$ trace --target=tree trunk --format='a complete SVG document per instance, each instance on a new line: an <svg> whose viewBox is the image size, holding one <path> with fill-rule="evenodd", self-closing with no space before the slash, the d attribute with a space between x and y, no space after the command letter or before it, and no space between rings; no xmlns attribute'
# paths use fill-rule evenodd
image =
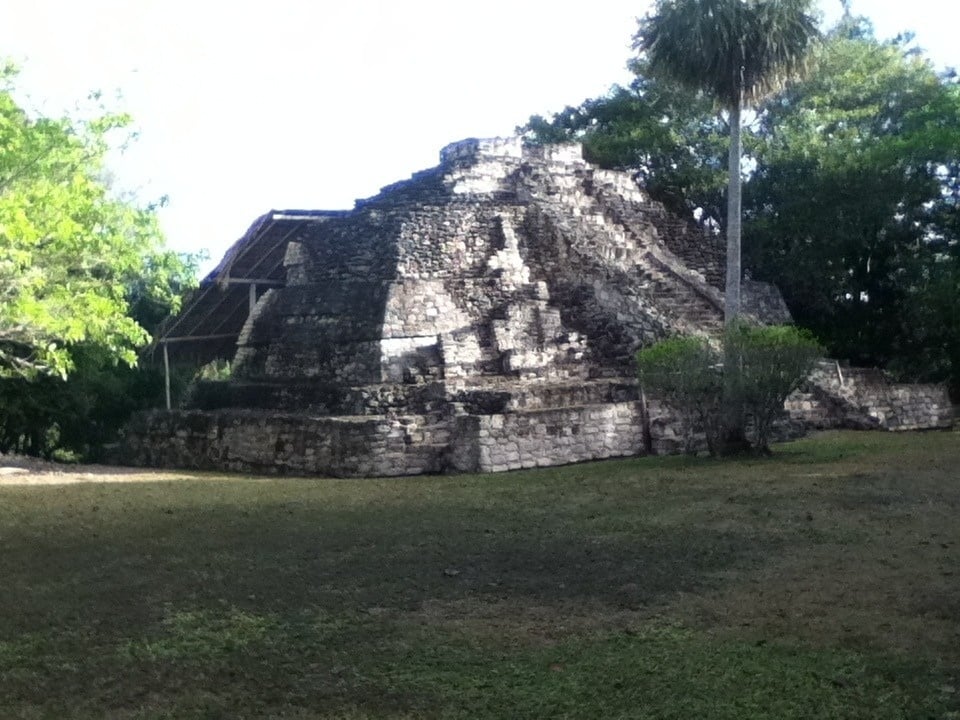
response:
<svg viewBox="0 0 960 720"><path fill-rule="evenodd" d="M730 135L727 224L726 278L724 312L725 329L724 346L724 386L723 423L721 455L737 455L749 452L750 444L745 435L745 410L738 392L739 358L734 349L731 334L741 311L741 202L742 189L740 168L741 164L741 108L739 104L729 110Z"/></svg>
<svg viewBox="0 0 960 720"><path fill-rule="evenodd" d="M737 106L730 109L729 121L730 131L727 224L726 277L724 318L725 324L729 325L739 316L741 308L741 207L742 201L741 164L741 108Z"/></svg>

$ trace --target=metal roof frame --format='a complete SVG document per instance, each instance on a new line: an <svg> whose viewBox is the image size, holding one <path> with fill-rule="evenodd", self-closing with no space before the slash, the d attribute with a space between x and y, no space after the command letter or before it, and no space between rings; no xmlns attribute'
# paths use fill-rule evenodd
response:
<svg viewBox="0 0 960 720"><path fill-rule="evenodd" d="M161 346L166 378L167 409L171 409L169 368L171 359L189 360L198 365L217 359L232 357L236 349L236 342L259 297L258 290L286 286L286 274L283 263L288 243L309 226L343 215L342 211L288 210L272 210L256 219L245 234L228 249L220 263L200 283L198 288L187 298L181 311L162 322L148 353Z"/></svg>

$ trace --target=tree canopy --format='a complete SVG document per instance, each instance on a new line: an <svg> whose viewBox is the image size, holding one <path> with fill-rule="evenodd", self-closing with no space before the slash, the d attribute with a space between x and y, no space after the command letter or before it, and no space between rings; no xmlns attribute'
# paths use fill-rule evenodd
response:
<svg viewBox="0 0 960 720"><path fill-rule="evenodd" d="M129 117L102 112L88 120L31 116L15 100L16 71L8 65L0 70L0 451L69 457L95 456L98 447L111 440L133 410L157 405L164 391L163 373L156 367L134 368L139 350L162 319L177 308L182 292L196 284L196 257L184 257L165 249L157 222L155 205L141 206L111 189L105 163L111 144L126 135ZM182 373L176 373L173 381L183 383Z"/></svg>
<svg viewBox="0 0 960 720"><path fill-rule="evenodd" d="M601 166L631 172L653 197L678 214L688 217L695 211L701 222L719 225L723 219L722 200L727 178L721 158L727 154L729 139L727 123L713 109L713 100L699 93L652 76L645 59L637 58L630 63L635 77L628 87L615 86L608 96L589 100L577 107L569 106L551 118L532 116L524 129L529 142L536 144L577 141L583 143L584 158Z"/></svg>
<svg viewBox="0 0 960 720"><path fill-rule="evenodd" d="M113 137L131 122L125 115L104 113L90 120L32 117L17 102L14 95L15 69L10 64L0 69L0 376L30 378L42 373L65 377L74 366L74 351L79 346L94 347L107 358L131 365L136 362L136 350L149 340L148 331L131 315L132 289L139 288L139 302L173 308L179 300L179 284L186 279L185 264L173 253L164 249L154 206L142 206L113 194L106 179L104 162Z"/></svg>
<svg viewBox="0 0 960 720"><path fill-rule="evenodd" d="M755 103L781 87L805 68L807 50L818 34L816 21L811 13L811 0L657 0L653 12L641 20L633 46L648 58L650 73L670 78L680 85L705 91L727 110L734 110Z"/></svg>
<svg viewBox="0 0 960 720"><path fill-rule="evenodd" d="M941 339L935 352L929 319L921 322L917 310L926 306L926 317L945 282L957 270L960 222L958 182L960 167L960 91L955 78L938 75L926 60L901 41L878 42L864 23L847 18L815 56L817 71L763 107L753 151L758 166L746 188L747 221L745 226L747 262L756 276L779 284L798 322L814 330L838 356L860 362L887 366L919 379L931 379L945 363L922 358L945 350ZM948 315L935 322L939 329L951 325ZM960 374L960 357L953 376Z"/></svg>

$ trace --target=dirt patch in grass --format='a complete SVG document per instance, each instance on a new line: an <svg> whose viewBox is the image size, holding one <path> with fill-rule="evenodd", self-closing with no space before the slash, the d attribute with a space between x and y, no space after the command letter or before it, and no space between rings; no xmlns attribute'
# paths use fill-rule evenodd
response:
<svg viewBox="0 0 960 720"><path fill-rule="evenodd" d="M85 483L134 482L154 482L197 477L195 474L172 471L146 470L142 468L136 468L89 464L70 464L53 462L28 456L0 453L0 486L33 485L53 485Z"/></svg>

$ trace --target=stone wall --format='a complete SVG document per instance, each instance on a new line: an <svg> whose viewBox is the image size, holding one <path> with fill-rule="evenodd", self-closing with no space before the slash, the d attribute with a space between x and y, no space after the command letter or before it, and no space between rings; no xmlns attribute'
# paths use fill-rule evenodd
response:
<svg viewBox="0 0 960 720"><path fill-rule="evenodd" d="M299 414L231 410L156 412L140 415L128 429L124 458L133 465L298 475L369 476L400 476L448 471L487 472L558 465L595 459L645 454L640 404L635 401L600 405L524 410L494 414L355 416L316 417Z"/></svg>
<svg viewBox="0 0 960 720"><path fill-rule="evenodd" d="M786 401L786 409L792 417L816 428L837 428L880 429L893 431L946 428L953 424L953 408L946 387L938 384L894 384L881 370L845 367L835 361L822 361L814 370L806 383Z"/></svg>
<svg viewBox="0 0 960 720"><path fill-rule="evenodd" d="M559 385L530 386L521 394L496 386L463 390L448 403L437 385L368 387L333 406L333 410L352 414L318 416L282 411L282 399L273 410L216 409L144 413L127 429L123 460L134 465L301 475L368 476L395 476L454 471L487 472L558 465L606 458L684 452L686 430L670 407L653 399L637 401L635 383L605 380ZM941 386L867 385L862 382L849 391L859 403L843 404L827 393L797 392L785 404L793 424L783 424L775 430L781 440L798 436L799 424L822 428L850 427L897 430L949 427L953 411ZM420 414L398 414L415 407L425 411ZM704 449L703 437L696 438L695 446Z"/></svg>
<svg viewBox="0 0 960 720"><path fill-rule="evenodd" d="M456 470L494 472L524 468L543 467L599 459L644 454L642 411L638 402L627 402L585 407L551 408L482 416L470 415L459 418L452 468Z"/></svg>
<svg viewBox="0 0 960 720"><path fill-rule="evenodd" d="M124 460L134 465L301 475L366 476L414 475L442 471L445 452L449 442L450 424L438 416L410 415L373 416L332 416L322 417L276 411L224 410L209 412L196 410L146 413L137 417L125 436Z"/></svg>

